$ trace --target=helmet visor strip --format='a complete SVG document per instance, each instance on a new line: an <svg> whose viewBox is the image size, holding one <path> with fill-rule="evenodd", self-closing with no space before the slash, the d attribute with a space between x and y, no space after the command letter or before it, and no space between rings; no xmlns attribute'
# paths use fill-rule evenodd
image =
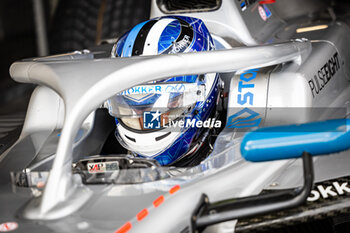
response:
<svg viewBox="0 0 350 233"><path fill-rule="evenodd" d="M142 124L145 111L146 112L157 112L160 116L162 124L167 124L169 120L173 120L188 113L193 107L197 103L205 100L205 85L201 85L197 83L160 83L158 84L149 84L137 86L131 88L123 91L114 96L107 101L109 112L112 116L122 120L127 126L137 130L143 130Z"/></svg>

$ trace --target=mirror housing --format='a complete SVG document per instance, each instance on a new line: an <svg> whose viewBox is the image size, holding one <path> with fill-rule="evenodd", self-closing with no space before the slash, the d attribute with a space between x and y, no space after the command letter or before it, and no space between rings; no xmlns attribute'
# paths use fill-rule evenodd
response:
<svg viewBox="0 0 350 233"><path fill-rule="evenodd" d="M349 129L350 125L350 119L338 119L336 120L329 120L320 122L316 122L297 125L280 126L261 128L246 134L241 143L241 154L247 161L257 162L296 158L300 158L303 152L307 152L313 155L321 155L334 153L346 150L350 148L350 133Z"/></svg>

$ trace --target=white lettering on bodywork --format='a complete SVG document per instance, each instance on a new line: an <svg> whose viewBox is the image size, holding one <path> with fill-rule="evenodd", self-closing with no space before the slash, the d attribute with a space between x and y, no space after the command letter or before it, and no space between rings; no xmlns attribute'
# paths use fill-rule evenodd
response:
<svg viewBox="0 0 350 233"><path fill-rule="evenodd" d="M324 187L325 186L319 185L317 186L317 190L312 190L309 197L306 200L311 202L316 201L320 198L326 199L330 197L333 197L343 195L347 193L350 193L350 187L348 187L348 183L346 182L340 184L337 182L333 182L332 185Z"/></svg>

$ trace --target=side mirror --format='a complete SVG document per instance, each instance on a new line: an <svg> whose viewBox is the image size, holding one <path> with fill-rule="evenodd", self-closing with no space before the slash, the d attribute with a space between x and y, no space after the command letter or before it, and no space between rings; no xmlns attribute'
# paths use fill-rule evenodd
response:
<svg viewBox="0 0 350 233"><path fill-rule="evenodd" d="M262 128L246 134L241 144L241 153L244 158L249 161L255 162L277 160L295 158L300 158L304 151L312 155L321 155L334 153L346 150L350 148L350 133L349 129L350 125L350 119L338 119L336 120L330 120L297 125L281 126Z"/></svg>

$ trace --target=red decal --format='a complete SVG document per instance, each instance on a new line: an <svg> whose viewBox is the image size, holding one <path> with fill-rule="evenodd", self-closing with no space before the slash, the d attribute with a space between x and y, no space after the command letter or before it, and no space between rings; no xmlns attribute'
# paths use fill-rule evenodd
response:
<svg viewBox="0 0 350 233"><path fill-rule="evenodd" d="M271 4L277 2L274 0L263 0L258 2L260 3L258 4Z"/></svg>
<svg viewBox="0 0 350 233"><path fill-rule="evenodd" d="M130 222L126 222L123 226L118 229L115 233L125 233L129 231L132 227L131 223Z"/></svg>
<svg viewBox="0 0 350 233"><path fill-rule="evenodd" d="M17 229L18 228L18 224L15 222L8 222L0 224L0 232L9 232Z"/></svg>
<svg viewBox="0 0 350 233"><path fill-rule="evenodd" d="M164 196L162 195L158 197L153 203L154 207L157 207L164 202Z"/></svg>
<svg viewBox="0 0 350 233"><path fill-rule="evenodd" d="M138 221L140 221L148 215L148 211L146 208L142 210L136 215L138 216L136 216Z"/></svg>
<svg viewBox="0 0 350 233"><path fill-rule="evenodd" d="M172 187L169 191L170 194L174 194L176 192L180 189L180 186L178 185L176 185Z"/></svg>
<svg viewBox="0 0 350 233"><path fill-rule="evenodd" d="M94 164L96 165L89 165L90 168L89 171L96 171L100 170L100 168L98 164Z"/></svg>

